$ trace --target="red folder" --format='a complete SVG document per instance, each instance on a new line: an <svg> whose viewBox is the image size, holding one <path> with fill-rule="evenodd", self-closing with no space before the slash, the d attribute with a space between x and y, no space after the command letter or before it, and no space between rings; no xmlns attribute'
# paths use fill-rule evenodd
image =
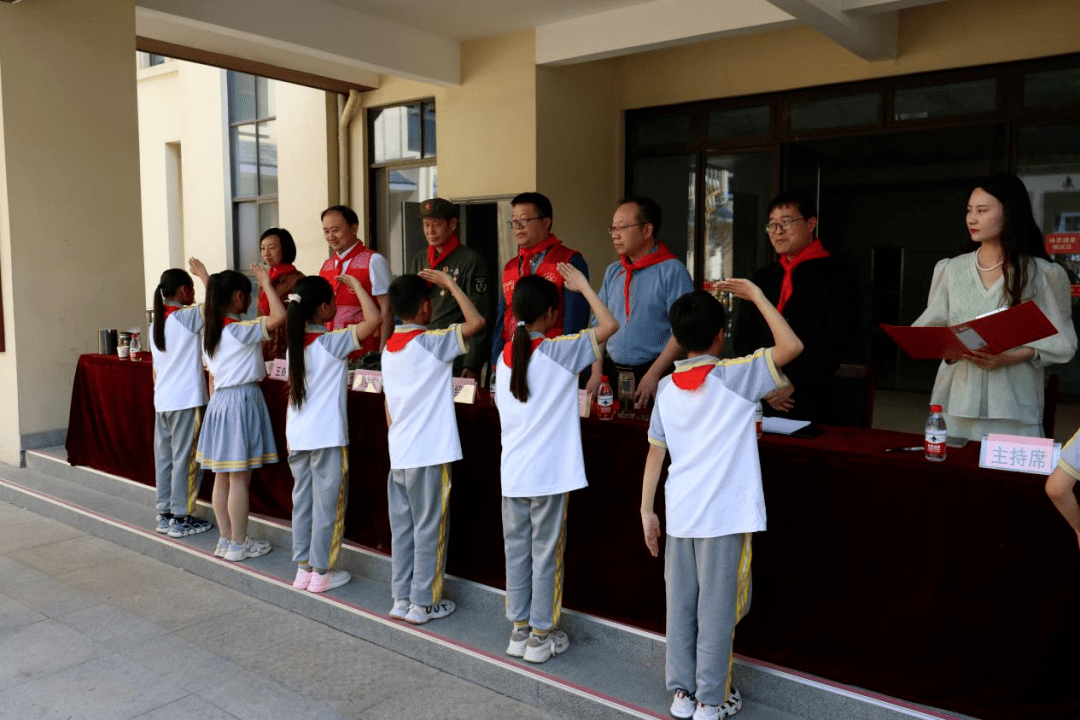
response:
<svg viewBox="0 0 1080 720"><path fill-rule="evenodd" d="M949 327L917 327L897 326L882 324L882 328L908 355L915 359L959 358L968 351L976 350L990 354L995 354L1054 335L1059 332L1033 301L1029 300L1016 306L991 312L967 322Z"/></svg>

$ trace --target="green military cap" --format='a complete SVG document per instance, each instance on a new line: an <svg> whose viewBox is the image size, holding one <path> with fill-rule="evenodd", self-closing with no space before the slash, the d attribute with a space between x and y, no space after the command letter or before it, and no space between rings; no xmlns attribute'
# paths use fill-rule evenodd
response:
<svg viewBox="0 0 1080 720"><path fill-rule="evenodd" d="M436 197L421 203L421 214L422 218L426 218L451 219L459 217L459 210L457 205L441 198Z"/></svg>

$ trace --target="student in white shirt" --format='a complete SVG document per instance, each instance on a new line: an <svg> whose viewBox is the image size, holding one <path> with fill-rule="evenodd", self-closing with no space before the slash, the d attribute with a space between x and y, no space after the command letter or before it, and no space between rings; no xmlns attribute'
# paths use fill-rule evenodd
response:
<svg viewBox="0 0 1080 720"><path fill-rule="evenodd" d="M1076 534L1078 542L1080 544L1080 504L1077 500L1074 487L1080 478L1080 430L1062 448L1058 466L1046 481L1045 490L1059 512Z"/></svg>
<svg viewBox="0 0 1080 720"><path fill-rule="evenodd" d="M298 565L293 587L318 594L342 586L350 580L349 573L333 567L340 551L348 486L348 426L346 408L347 357L380 327L381 317L377 306L355 277L342 275L335 278L356 293L363 314L362 321L328 333L324 324L334 318L336 309L334 288L319 275L301 278L287 297L287 356L290 384L290 399L287 411L286 436L289 450L288 461L294 480L292 504L293 561Z"/></svg>
<svg viewBox="0 0 1080 720"><path fill-rule="evenodd" d="M502 444L501 469L502 509L506 566L506 614L513 625L507 654L539 664L569 648L569 638L558 627L561 610L563 561L568 492L586 486L578 407L578 375L600 357L600 345L619 329L618 323L579 270L564 262L556 267L565 280L564 289L584 295L599 325L576 334L547 338L544 334L558 322L559 293L554 283L536 274L518 279L512 298L512 310L518 326L498 357L496 380Z"/></svg>
<svg viewBox="0 0 1080 720"><path fill-rule="evenodd" d="M788 384L780 369L800 354L804 345L758 287L746 280L726 280L717 289L754 303L768 324L776 345L739 359L719 360L725 338L726 313L719 301L709 293L695 290L676 301L669 312L675 339L688 353L688 359L676 362L676 371L659 384L649 430L650 447L644 473L641 512L645 541L653 557L659 555L660 522L652 507L665 456L670 450L671 462L665 487L667 533L665 567L667 606L666 681L674 696L670 711L674 717L701 720L728 717L742 709L741 696L730 684L731 652L735 625L749 608L751 533L764 530L766 521L755 427L755 410L764 395Z"/></svg>
<svg viewBox="0 0 1080 720"><path fill-rule="evenodd" d="M262 343L270 338L270 332L285 322L286 314L281 300L273 289L267 273L261 266L252 264L251 269L269 301L270 315L243 322L239 315L247 311L251 301L251 283L245 275L229 269L209 277L201 262L192 258L191 267L206 283L204 358L211 378L211 395L198 445L197 460L216 474L212 498L216 519L222 535L214 554L232 562L267 554L271 548L268 542L247 537L249 496L248 487L253 469L279 461L269 414L259 383L265 376L265 366L261 351Z"/></svg>
<svg viewBox="0 0 1080 720"><path fill-rule="evenodd" d="M157 499L156 531L177 538L208 531L213 524L193 515L202 475L201 467L195 462L195 448L208 395L201 360L199 344L203 323L201 308L194 306L194 288L191 276L182 269L174 268L163 272L154 294L153 352L155 421L154 441Z"/></svg>
<svg viewBox="0 0 1080 720"><path fill-rule="evenodd" d="M394 603L388 615L417 625L449 615L455 608L453 601L442 598L443 578L446 557L448 496L451 484L451 463L462 458L453 400L452 372L454 360L467 351L466 340L480 332L486 323L482 315L449 274L427 268L416 275L404 275L391 282L388 293L393 312L403 320L386 342L381 361L388 427L388 442L391 466L388 482L388 499L392 541L392 592ZM465 322L436 330L427 330L433 312L429 283L450 292L461 311Z"/></svg>

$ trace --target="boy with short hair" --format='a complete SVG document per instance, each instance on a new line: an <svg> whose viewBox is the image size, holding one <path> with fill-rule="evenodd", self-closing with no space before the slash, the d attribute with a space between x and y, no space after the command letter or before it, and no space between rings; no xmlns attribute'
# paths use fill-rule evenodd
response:
<svg viewBox="0 0 1080 720"><path fill-rule="evenodd" d="M703 291L692 292L675 301L669 313L675 338L689 357L676 362L676 371L659 384L648 435L651 444L644 472L641 511L645 541L654 558L659 553L660 524L652 508L665 454L670 450L672 458L665 487L667 534L665 568L667 608L666 681L674 696L670 711L674 717L707 720L732 716L742 708L741 696L731 685L732 643L735 625L749 608L751 532L765 530L766 519L756 439L755 410L764 394L788 384L780 369L800 354L803 344L757 286L746 280L726 280L717 289L752 302L766 319L776 344L744 358L719 360L725 337L726 314L718 299Z"/></svg>
<svg viewBox="0 0 1080 720"><path fill-rule="evenodd" d="M481 331L486 321L450 275L426 268L417 275L404 275L392 281L387 292L394 314L404 320L388 339L381 359L388 428L388 440L391 468L388 480L389 517L392 534L392 594L395 602L388 615L417 625L449 615L455 608L453 601L441 599L446 555L448 497L451 484L450 463L462 458L453 400L452 373L453 360L467 351L466 339ZM429 283L449 292L457 302L466 321L441 330L427 330L432 313Z"/></svg>

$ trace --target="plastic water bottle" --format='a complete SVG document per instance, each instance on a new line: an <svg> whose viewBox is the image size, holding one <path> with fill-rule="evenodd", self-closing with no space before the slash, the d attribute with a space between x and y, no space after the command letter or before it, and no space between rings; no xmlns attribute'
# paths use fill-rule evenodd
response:
<svg viewBox="0 0 1080 720"><path fill-rule="evenodd" d="M129 354L131 360L139 359L141 351L139 333L132 331L129 347Z"/></svg>
<svg viewBox="0 0 1080 720"><path fill-rule="evenodd" d="M609 383L609 379L606 375L602 377L602 381L597 393L597 417L601 420L611 420L615 415L613 391Z"/></svg>
<svg viewBox="0 0 1080 720"><path fill-rule="evenodd" d="M756 437L760 440L763 433L763 407L760 401L756 406L755 413Z"/></svg>
<svg viewBox="0 0 1080 720"><path fill-rule="evenodd" d="M930 405L931 413L926 422L924 438L924 453L927 460L936 462L945 461L947 454L947 433L946 424L942 412L942 405Z"/></svg>

